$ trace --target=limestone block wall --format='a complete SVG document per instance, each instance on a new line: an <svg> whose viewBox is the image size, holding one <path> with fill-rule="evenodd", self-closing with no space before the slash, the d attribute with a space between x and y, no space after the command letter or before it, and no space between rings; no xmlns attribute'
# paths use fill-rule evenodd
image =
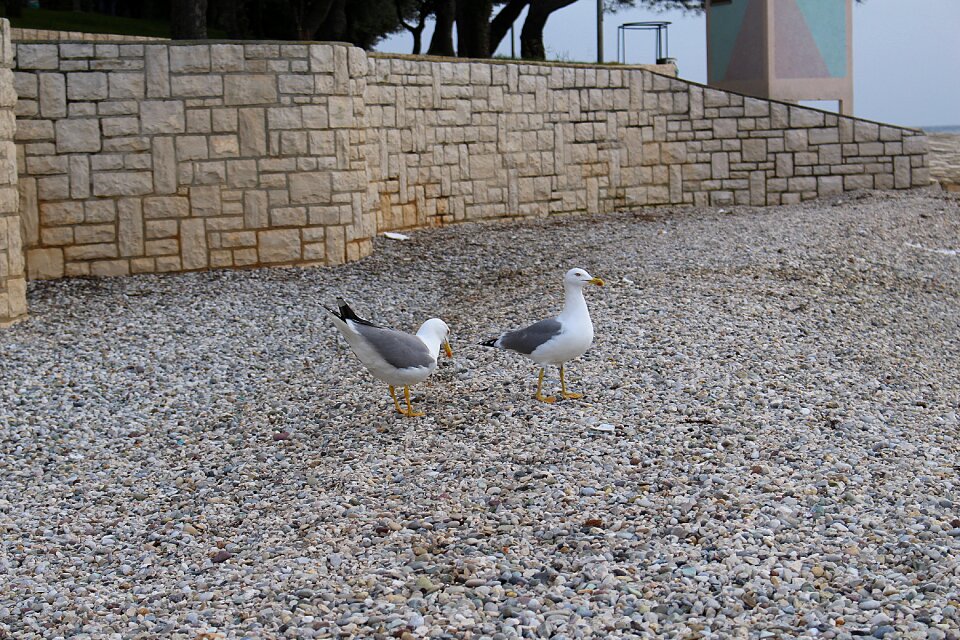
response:
<svg viewBox="0 0 960 640"><path fill-rule="evenodd" d="M335 263L360 257L370 252L376 221L367 203L364 103L367 65L364 51L342 44L150 42L16 42L17 146L28 274L32 279L90 275L99 276L265 265Z"/></svg>
<svg viewBox="0 0 960 640"><path fill-rule="evenodd" d="M9 22L5 19L0 19L0 327L26 316L27 311L26 298L26 286L20 217L18 209L16 152L13 140L15 127L14 109L17 99L13 85L13 73L11 69L13 61Z"/></svg>
<svg viewBox="0 0 960 640"><path fill-rule="evenodd" d="M373 55L367 84L368 160L380 230L484 218L614 210L622 207L662 204L727 205L777 205L860 188L905 188L929 183L926 140L921 132L834 115L811 109L724 92L638 68L604 68L556 64L529 64L426 60Z"/></svg>
<svg viewBox="0 0 960 640"><path fill-rule="evenodd" d="M337 263L369 254L376 231L479 219L603 211L657 204L730 205L784 204L859 188L905 188L929 183L926 137L920 132L707 88L647 68L459 60L371 54L347 45L316 43L27 40L15 43L16 134L21 216L28 277L97 276L267 265Z"/></svg>

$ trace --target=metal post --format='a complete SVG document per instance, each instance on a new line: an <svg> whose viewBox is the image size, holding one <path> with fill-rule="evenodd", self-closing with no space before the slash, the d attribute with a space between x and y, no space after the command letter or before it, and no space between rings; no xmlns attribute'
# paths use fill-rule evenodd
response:
<svg viewBox="0 0 960 640"><path fill-rule="evenodd" d="M515 23L511 23L510 31L511 41L511 58L516 58L515 45Z"/></svg>
<svg viewBox="0 0 960 640"><path fill-rule="evenodd" d="M603 0L597 0L597 63L603 63L604 59L603 36Z"/></svg>

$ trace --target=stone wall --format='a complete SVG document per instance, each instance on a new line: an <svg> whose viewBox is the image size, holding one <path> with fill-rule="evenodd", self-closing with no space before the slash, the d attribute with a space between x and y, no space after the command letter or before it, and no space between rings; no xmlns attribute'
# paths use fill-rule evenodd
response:
<svg viewBox="0 0 960 640"><path fill-rule="evenodd" d="M367 85L368 159L378 207L379 229L496 217L608 211L626 207L661 204L730 205L779 205L856 189L905 188L929 183L926 138L920 132L716 90L642 69L544 64L433 61L373 55Z"/></svg>
<svg viewBox="0 0 960 640"><path fill-rule="evenodd" d="M25 317L27 311L26 298L26 286L20 218L18 208L16 152L13 140L15 127L14 109L17 99L13 86L13 53L11 44L9 21L0 18L0 327Z"/></svg>
<svg viewBox="0 0 960 640"><path fill-rule="evenodd" d="M28 272L30 279L89 275L100 276L263 265L337 263L370 253L375 221L364 201L367 192L363 106L367 69L364 51L346 45L273 43L129 43L23 42L16 44L17 135Z"/></svg>
<svg viewBox="0 0 960 640"><path fill-rule="evenodd" d="M919 132L715 90L639 67L473 61L381 55L338 44L53 41L16 44L17 134L21 202L29 278L139 273L266 265L336 263L368 254L376 231L502 217L605 211L656 204L743 205L783 204L858 188L904 188L929 182L925 137Z"/></svg>

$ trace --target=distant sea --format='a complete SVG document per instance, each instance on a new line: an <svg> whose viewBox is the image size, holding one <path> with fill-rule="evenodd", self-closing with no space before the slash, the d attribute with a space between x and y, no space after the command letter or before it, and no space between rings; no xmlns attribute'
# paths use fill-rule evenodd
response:
<svg viewBox="0 0 960 640"><path fill-rule="evenodd" d="M931 133L960 133L960 125L943 125L941 126L926 126L920 127L922 130Z"/></svg>

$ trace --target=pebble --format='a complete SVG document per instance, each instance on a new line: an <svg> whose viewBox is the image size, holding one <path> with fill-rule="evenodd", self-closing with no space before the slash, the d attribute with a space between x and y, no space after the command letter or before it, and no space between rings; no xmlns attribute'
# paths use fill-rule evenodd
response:
<svg viewBox="0 0 960 640"><path fill-rule="evenodd" d="M960 335L960 263L956 257L913 247L950 249L960 234L960 199L933 191L847 193L822 201L772 208L665 208L598 216L562 216L411 231L405 243L377 239L374 255L347 265L30 282L31 318L0 333L0 637L402 637L771 637L956 638L955 561L960 556L955 399L960 396L954 336ZM450 324L455 355L412 392L422 419L398 416L384 387L362 369L324 314L339 294L370 320L409 330L434 314ZM585 398L541 405L532 399L538 368L523 358L477 346L486 337L560 309L562 273L576 263L609 283L585 292L596 330L593 349L566 367L567 383ZM558 393L557 370L548 366L544 389Z"/></svg>

